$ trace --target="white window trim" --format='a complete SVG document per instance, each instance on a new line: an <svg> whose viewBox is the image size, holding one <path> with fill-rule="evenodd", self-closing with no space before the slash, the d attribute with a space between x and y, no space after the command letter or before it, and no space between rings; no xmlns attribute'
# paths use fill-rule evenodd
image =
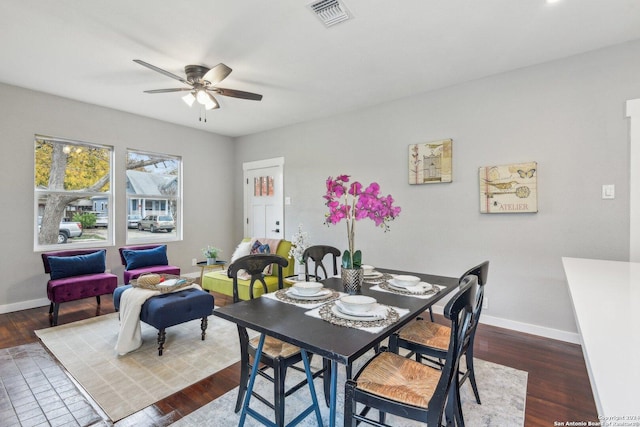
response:
<svg viewBox="0 0 640 427"><path fill-rule="evenodd" d="M38 239L38 202L41 196L52 193L56 193L58 191L40 190L36 189L35 184L35 152L34 155L34 195L33 200L34 218L33 231L34 235L33 242L34 252L43 252L59 250L67 250L113 246L115 239L115 228L113 211L115 211L115 198L114 194L117 183L115 179L115 147L104 144L100 144L45 135L34 134L34 142L39 139L51 141L57 143L66 143L94 147L102 149L108 149L110 154L109 159L110 164L109 173L109 191L101 194L107 196L108 210L108 223L106 240L96 240L50 245L40 245ZM78 192L79 195L93 196L97 193L88 193Z"/></svg>

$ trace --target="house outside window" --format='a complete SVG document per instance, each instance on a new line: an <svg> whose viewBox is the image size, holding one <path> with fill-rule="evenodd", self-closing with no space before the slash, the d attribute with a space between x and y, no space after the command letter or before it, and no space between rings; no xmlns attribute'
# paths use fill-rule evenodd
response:
<svg viewBox="0 0 640 427"><path fill-rule="evenodd" d="M39 135L35 135L34 164L34 251L40 251L61 248L108 246L113 244L113 216L107 207L113 206L112 176L113 166L113 147L109 146ZM102 199L101 210L96 213L94 199ZM102 227L96 227L99 215Z"/></svg>
<svg viewBox="0 0 640 427"><path fill-rule="evenodd" d="M126 186L127 214L127 243L134 243L181 240L181 233L182 201L181 197L182 185L182 162L180 157L165 154L128 150L127 155Z"/></svg>

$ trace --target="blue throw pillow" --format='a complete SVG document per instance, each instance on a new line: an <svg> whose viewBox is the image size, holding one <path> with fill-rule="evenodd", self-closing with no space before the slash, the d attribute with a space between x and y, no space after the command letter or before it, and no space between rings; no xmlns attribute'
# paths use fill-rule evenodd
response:
<svg viewBox="0 0 640 427"><path fill-rule="evenodd" d="M101 250L94 253L82 255L68 256L51 256L47 257L50 268L50 276L52 280L88 274L104 273L106 266L106 250Z"/></svg>
<svg viewBox="0 0 640 427"><path fill-rule="evenodd" d="M250 254L269 254L270 252L270 248L268 244L263 244L258 240L256 240L252 246L250 252Z"/></svg>
<svg viewBox="0 0 640 427"><path fill-rule="evenodd" d="M122 253L126 262L125 270L132 270L149 266L164 265L168 265L168 259L166 253L166 244L152 249L123 250Z"/></svg>

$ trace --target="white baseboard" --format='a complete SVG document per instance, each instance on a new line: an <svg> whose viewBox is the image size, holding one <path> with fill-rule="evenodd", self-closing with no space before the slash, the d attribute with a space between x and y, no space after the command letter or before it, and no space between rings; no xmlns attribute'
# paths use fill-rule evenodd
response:
<svg viewBox="0 0 640 427"><path fill-rule="evenodd" d="M10 304L0 305L0 314L8 313L23 310L40 307L46 306L50 306L50 301L46 298L42 298L42 299L23 301L16 303Z"/></svg>
<svg viewBox="0 0 640 427"><path fill-rule="evenodd" d="M487 315L483 313L480 318L480 323L512 330L519 332L530 334L571 343L576 344L581 344L580 338L578 333L571 332L545 327L507 319ZM443 313L443 306L434 306L434 312L441 314Z"/></svg>

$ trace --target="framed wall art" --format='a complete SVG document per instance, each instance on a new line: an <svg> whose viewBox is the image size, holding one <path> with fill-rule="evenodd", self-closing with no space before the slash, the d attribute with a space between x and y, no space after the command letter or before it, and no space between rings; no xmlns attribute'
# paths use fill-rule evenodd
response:
<svg viewBox="0 0 640 427"><path fill-rule="evenodd" d="M537 162L529 162L498 166L479 167L480 200L480 213L534 213L538 211L537 202Z"/></svg>
<svg viewBox="0 0 640 427"><path fill-rule="evenodd" d="M427 143L415 144L409 145L409 184L419 184L442 183L452 182L452 138Z"/></svg>

